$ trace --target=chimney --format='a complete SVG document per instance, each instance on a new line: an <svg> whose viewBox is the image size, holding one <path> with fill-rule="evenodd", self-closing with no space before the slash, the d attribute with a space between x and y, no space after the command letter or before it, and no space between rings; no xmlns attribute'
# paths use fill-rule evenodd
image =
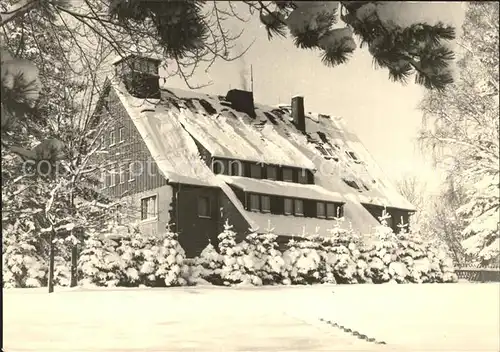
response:
<svg viewBox="0 0 500 352"><path fill-rule="evenodd" d="M226 101L231 102L231 107L237 111L245 113L249 115L250 117L255 118L256 116L253 96L253 92L249 91L241 90L237 89L229 90L226 96Z"/></svg>
<svg viewBox="0 0 500 352"><path fill-rule="evenodd" d="M297 129L298 129L303 132L306 130L305 125L304 98L305 97L299 96L294 96L291 101L291 105L293 121Z"/></svg>
<svg viewBox="0 0 500 352"><path fill-rule="evenodd" d="M133 96L139 98L160 98L161 96L159 81L159 67L161 60L149 57L134 55L130 55L120 59L114 63L116 74L125 85L128 92Z"/></svg>

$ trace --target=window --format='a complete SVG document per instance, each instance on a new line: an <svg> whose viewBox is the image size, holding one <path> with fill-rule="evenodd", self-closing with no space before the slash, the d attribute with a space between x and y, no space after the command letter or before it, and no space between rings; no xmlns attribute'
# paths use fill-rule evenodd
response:
<svg viewBox="0 0 500 352"><path fill-rule="evenodd" d="M302 184L307 184L308 182L308 175L307 170L303 169L301 169L298 173L298 182Z"/></svg>
<svg viewBox="0 0 500 352"><path fill-rule="evenodd" d="M338 204L335 206L337 217L342 218L344 215L343 210L343 206L342 204Z"/></svg>
<svg viewBox="0 0 500 352"><path fill-rule="evenodd" d="M346 151L346 154L352 159L356 161L357 159L358 161L358 159L354 152L350 151Z"/></svg>
<svg viewBox="0 0 500 352"><path fill-rule="evenodd" d="M100 179L101 189L105 189L107 185L106 182L106 175L105 171L100 171L99 177Z"/></svg>
<svg viewBox="0 0 500 352"><path fill-rule="evenodd" d="M116 177L117 175L115 171L113 169L110 173L110 185L111 187L116 185Z"/></svg>
<svg viewBox="0 0 500 352"><path fill-rule="evenodd" d="M325 158L329 158L329 154L326 152L325 148L321 145L317 145L316 148Z"/></svg>
<svg viewBox="0 0 500 352"><path fill-rule="evenodd" d="M216 174L223 174L224 172L224 166L222 162L223 161L217 160L212 160L212 169L215 175Z"/></svg>
<svg viewBox="0 0 500 352"><path fill-rule="evenodd" d="M326 215L328 219L336 218L337 216L336 211L336 207L334 203L327 203L326 206Z"/></svg>
<svg viewBox="0 0 500 352"><path fill-rule="evenodd" d="M262 178L262 168L260 164L251 164L250 167L250 177L255 178Z"/></svg>
<svg viewBox="0 0 500 352"><path fill-rule="evenodd" d="M267 166L267 179L273 180L277 180L277 167L275 166Z"/></svg>
<svg viewBox="0 0 500 352"><path fill-rule="evenodd" d="M293 182L293 170L289 168L283 168L283 181L289 182Z"/></svg>
<svg viewBox="0 0 500 352"><path fill-rule="evenodd" d="M157 216L156 209L156 196L157 195L141 199L141 220L153 219Z"/></svg>
<svg viewBox="0 0 500 352"><path fill-rule="evenodd" d="M242 176L241 167L241 163L238 161L230 161L230 171L232 176Z"/></svg>
<svg viewBox="0 0 500 352"><path fill-rule="evenodd" d="M105 187L109 187L111 184L111 174L109 172L105 171Z"/></svg>
<svg viewBox="0 0 500 352"><path fill-rule="evenodd" d="M124 134L125 130L124 132L124 127L120 127L119 130L119 140L120 144L122 142L124 142L125 135Z"/></svg>
<svg viewBox="0 0 500 352"><path fill-rule="evenodd" d="M126 173L125 175L125 170L124 170L121 168L120 167L119 174L119 182L120 184L124 184L125 183Z"/></svg>
<svg viewBox="0 0 500 352"><path fill-rule="evenodd" d="M253 211L260 211L259 196L255 194L250 194L250 210Z"/></svg>
<svg viewBox="0 0 500 352"><path fill-rule="evenodd" d="M292 199L286 198L284 200L284 214L287 215L291 215L293 212L293 204Z"/></svg>
<svg viewBox="0 0 500 352"><path fill-rule="evenodd" d="M294 202L294 214L297 216L302 216L304 215L304 211L303 200L299 199L295 199Z"/></svg>
<svg viewBox="0 0 500 352"><path fill-rule="evenodd" d="M321 202L317 202L316 216L319 218L325 218L325 203Z"/></svg>
<svg viewBox="0 0 500 352"><path fill-rule="evenodd" d="M316 149L318 149L325 159L333 159L336 161L338 161L339 160L337 155L336 154L332 149L332 148L329 144L325 143L321 143L323 144L316 146Z"/></svg>
<svg viewBox="0 0 500 352"><path fill-rule="evenodd" d="M205 218L211 218L211 213L210 198L208 197L203 196L198 198L198 217Z"/></svg>
<svg viewBox="0 0 500 352"><path fill-rule="evenodd" d="M134 181L134 176L133 163L130 163L128 168L129 178L128 182L130 182Z"/></svg>
<svg viewBox="0 0 500 352"><path fill-rule="evenodd" d="M344 183L345 183L352 188L353 188L361 192L362 191L356 182L352 180L345 179L343 178Z"/></svg>
<svg viewBox="0 0 500 352"><path fill-rule="evenodd" d="M110 147L114 145L115 145L116 141L115 138L115 133L113 130L111 133L110 131L110 135L109 137L110 141L109 145Z"/></svg>
<svg viewBox="0 0 500 352"><path fill-rule="evenodd" d="M324 149L325 147L325 150L330 157L334 157L335 155L332 149L329 145L325 144Z"/></svg>
<svg viewBox="0 0 500 352"><path fill-rule="evenodd" d="M156 73L155 72L155 65L152 61L148 61L147 64L147 73L152 74Z"/></svg>
<svg viewBox="0 0 500 352"><path fill-rule="evenodd" d="M270 197L266 195L262 195L260 199L261 211L264 212L270 212Z"/></svg>

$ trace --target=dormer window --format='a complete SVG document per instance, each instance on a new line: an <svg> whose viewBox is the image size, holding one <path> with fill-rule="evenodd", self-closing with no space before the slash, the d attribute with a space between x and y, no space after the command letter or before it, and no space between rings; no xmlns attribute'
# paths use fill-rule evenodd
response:
<svg viewBox="0 0 500 352"><path fill-rule="evenodd" d="M275 166L270 165L268 166L267 167L267 176L266 178L270 180L277 180L277 167Z"/></svg>
<svg viewBox="0 0 500 352"><path fill-rule="evenodd" d="M288 182L293 182L293 170L290 168L283 168L282 171L283 177L283 181Z"/></svg>
<svg viewBox="0 0 500 352"><path fill-rule="evenodd" d="M353 162L360 164L358 163L362 163L361 162L354 152L350 151L346 151L346 154L353 160L355 161Z"/></svg>
<svg viewBox="0 0 500 352"><path fill-rule="evenodd" d="M292 199L289 198L285 198L284 201L284 214L287 215L291 215L293 212L293 203Z"/></svg>
<svg viewBox="0 0 500 352"><path fill-rule="evenodd" d="M328 143L323 143L320 145L316 146L316 149L318 149L325 159L330 160L328 159L333 159L336 161L340 160L339 159L336 153Z"/></svg>
<svg viewBox="0 0 500 352"><path fill-rule="evenodd" d="M271 209L270 197L266 195L261 195L260 201L261 209L262 212L268 213L272 210Z"/></svg>
<svg viewBox="0 0 500 352"><path fill-rule="evenodd" d="M336 210L336 208L334 204L332 203L327 203L326 206L326 216L328 219L332 219L337 217Z"/></svg>
<svg viewBox="0 0 500 352"><path fill-rule="evenodd" d="M294 215L297 216L303 216L304 214L304 205L303 200L299 199L295 199L294 202Z"/></svg>
<svg viewBox="0 0 500 352"><path fill-rule="evenodd" d="M262 168L260 164L251 164L250 167L250 177L253 178L258 178L258 179L262 178Z"/></svg>
<svg viewBox="0 0 500 352"><path fill-rule="evenodd" d="M302 169L298 171L298 183L305 184L309 183L308 182L308 175L307 170L303 169Z"/></svg>
<svg viewBox="0 0 500 352"><path fill-rule="evenodd" d="M260 211L260 199L259 195L255 194L250 194L250 210L253 211Z"/></svg>
<svg viewBox="0 0 500 352"><path fill-rule="evenodd" d="M242 167L241 162L236 160L234 160L229 162L230 166L230 171L232 176L242 176L242 170L241 172Z"/></svg>
<svg viewBox="0 0 500 352"><path fill-rule="evenodd" d="M219 160L213 160L212 163L212 169L213 173L217 175L218 174L223 174L224 172L224 167L223 163Z"/></svg>

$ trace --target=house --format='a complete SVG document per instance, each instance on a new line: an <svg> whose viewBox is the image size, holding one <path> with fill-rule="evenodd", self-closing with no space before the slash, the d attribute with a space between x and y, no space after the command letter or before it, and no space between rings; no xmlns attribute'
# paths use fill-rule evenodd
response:
<svg viewBox="0 0 500 352"><path fill-rule="evenodd" d="M255 103L252 92L233 89L224 96L215 96L176 89L160 88L158 71L160 60L137 56L129 56L114 63L117 79L110 81L100 99L98 109L108 122L102 136L102 148L110 166L102 175L102 192L123 200L132 210L131 218L139 220L141 231L158 234L169 224L179 235L179 240L189 257L197 255L210 242L215 243L227 219L241 238L251 231L264 231L270 227L282 239L305 234L328 234L337 217L345 217L341 226L349 226L361 233L367 233L380 223L378 219L385 209L392 216L390 225L395 229L399 222L408 223L408 216L415 208L401 196L354 133L349 131L343 119L336 116L306 112L302 95L293 97L289 105L265 106Z"/></svg>

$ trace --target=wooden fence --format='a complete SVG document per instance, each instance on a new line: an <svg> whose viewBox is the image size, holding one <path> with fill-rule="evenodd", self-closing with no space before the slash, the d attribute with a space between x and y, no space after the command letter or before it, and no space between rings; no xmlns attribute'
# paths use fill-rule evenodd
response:
<svg viewBox="0 0 500 352"><path fill-rule="evenodd" d="M481 268L467 267L465 268L459 268L455 269L455 273L456 273L459 279L464 279L473 282L500 282L500 268Z"/></svg>

